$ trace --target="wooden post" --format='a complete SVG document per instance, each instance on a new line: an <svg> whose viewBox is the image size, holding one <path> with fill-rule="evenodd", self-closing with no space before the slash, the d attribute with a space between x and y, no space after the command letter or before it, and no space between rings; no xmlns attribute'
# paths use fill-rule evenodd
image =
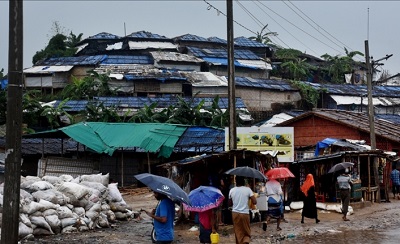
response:
<svg viewBox="0 0 400 244"><path fill-rule="evenodd" d="M121 158L121 187L124 187L124 156L123 149L122 147Z"/></svg>
<svg viewBox="0 0 400 244"><path fill-rule="evenodd" d="M147 152L147 156L148 166L148 173L151 173L151 166L150 161L149 152Z"/></svg>
<svg viewBox="0 0 400 244"><path fill-rule="evenodd" d="M9 82L8 86L7 103L6 137L5 154L5 166L3 212L1 236L1 244L14 244L18 243L19 225L20 182L21 180L21 155L22 133L22 103L23 75L22 71L23 67L23 0L9 0L9 39L8 70L8 78Z"/></svg>

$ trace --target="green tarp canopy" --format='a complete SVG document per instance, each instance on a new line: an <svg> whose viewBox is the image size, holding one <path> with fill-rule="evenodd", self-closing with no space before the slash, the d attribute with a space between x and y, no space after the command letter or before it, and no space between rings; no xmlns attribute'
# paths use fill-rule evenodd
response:
<svg viewBox="0 0 400 244"><path fill-rule="evenodd" d="M28 138L55 137L50 134L58 134L62 132L74 140L99 153L105 153L111 156L117 148L138 147L150 152L159 152L159 155L167 158L171 155L175 145L188 126L182 125L165 124L157 123L115 123L93 122L82 122L73 125L49 131L23 136Z"/></svg>

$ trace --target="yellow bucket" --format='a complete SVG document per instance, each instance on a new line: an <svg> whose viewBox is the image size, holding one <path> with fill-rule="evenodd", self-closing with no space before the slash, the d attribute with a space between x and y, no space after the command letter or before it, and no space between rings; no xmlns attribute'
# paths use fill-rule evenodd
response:
<svg viewBox="0 0 400 244"><path fill-rule="evenodd" d="M212 244L218 244L219 242L219 234L217 233L211 233L210 238Z"/></svg>

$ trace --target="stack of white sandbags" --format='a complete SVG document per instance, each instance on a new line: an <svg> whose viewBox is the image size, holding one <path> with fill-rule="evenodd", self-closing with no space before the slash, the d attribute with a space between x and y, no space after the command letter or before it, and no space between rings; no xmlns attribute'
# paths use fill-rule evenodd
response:
<svg viewBox="0 0 400 244"><path fill-rule="evenodd" d="M109 184L109 175L98 174L96 175L83 175L77 178L67 175L63 175L58 177L52 176L45 176L41 178L32 176L21 177L20 202L20 211L19 238L29 238L36 235L48 235L90 230L91 229L108 227L117 220L126 220L131 218L133 214L131 207L127 205L117 187L117 183L113 183ZM0 203L2 206L3 192L3 187L0 186Z"/></svg>

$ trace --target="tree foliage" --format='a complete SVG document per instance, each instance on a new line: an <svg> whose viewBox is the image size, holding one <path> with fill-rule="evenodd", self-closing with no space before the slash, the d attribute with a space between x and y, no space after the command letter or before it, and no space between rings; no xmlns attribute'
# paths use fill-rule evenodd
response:
<svg viewBox="0 0 400 244"><path fill-rule="evenodd" d="M345 81L344 75L353 72L355 68L362 67L361 62L358 62L353 59L356 55L364 56L364 54L358 51L353 51L349 52L346 48L344 48L346 55L344 56L340 56L338 55L332 56L328 54L325 54L321 56L328 64L328 72L331 77L332 77L332 81L335 83L344 83Z"/></svg>
<svg viewBox="0 0 400 244"><path fill-rule="evenodd" d="M260 43L267 44L272 43L272 40L269 38L272 36L276 36L278 35L277 32L266 32L267 29L268 31L268 24L266 24L261 30L261 31L256 33L256 36L253 36L249 37L249 39L254 40Z"/></svg>
<svg viewBox="0 0 400 244"><path fill-rule="evenodd" d="M60 26L60 25L57 21L53 23L53 28L54 35L50 39L48 44L45 48L41 50L36 52L32 59L32 63L35 64L39 61L47 58L56 57L69 57L75 54L77 49L75 48L76 44L80 42L83 34L81 33L76 35L71 31L68 36L64 34L64 28Z"/></svg>

